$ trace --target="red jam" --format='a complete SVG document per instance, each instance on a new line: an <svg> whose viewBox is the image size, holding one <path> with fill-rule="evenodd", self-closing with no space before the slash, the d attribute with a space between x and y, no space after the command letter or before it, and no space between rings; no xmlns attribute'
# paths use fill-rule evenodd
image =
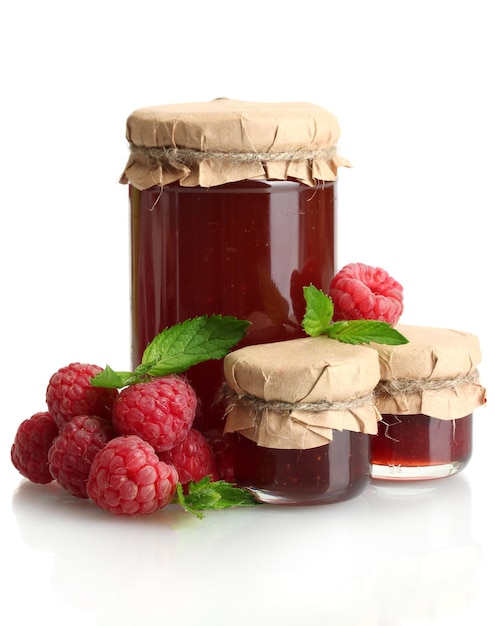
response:
<svg viewBox="0 0 495 626"><path fill-rule="evenodd" d="M370 436L364 433L333 430L333 441L323 446L304 450L266 448L259 445L236 432L234 447L234 476L237 484L251 490L260 501L268 503L291 504L321 504L346 500L357 495L369 485L370 451Z"/></svg>
<svg viewBox="0 0 495 626"><path fill-rule="evenodd" d="M454 420L444 420L421 414L407 415L393 415L383 414L383 419L378 425L378 435L373 437L371 442L372 458L372 477L394 480L425 479L446 476L460 471L470 459L472 450L472 415Z"/></svg>
<svg viewBox="0 0 495 626"><path fill-rule="evenodd" d="M208 188L182 187L177 183L140 191L130 185L131 210L133 317L132 337L134 366L138 365L146 345L164 328L193 317L214 314L229 315L252 321L247 336L238 346L292 339L304 335L300 325L305 309L303 286L311 284L326 290L335 270L334 228L336 200L334 182L319 183L314 189L298 182L250 180ZM222 425L223 410L213 405L223 378L222 361L205 362L188 370L188 376L200 399L200 407L196 426L205 431Z"/></svg>

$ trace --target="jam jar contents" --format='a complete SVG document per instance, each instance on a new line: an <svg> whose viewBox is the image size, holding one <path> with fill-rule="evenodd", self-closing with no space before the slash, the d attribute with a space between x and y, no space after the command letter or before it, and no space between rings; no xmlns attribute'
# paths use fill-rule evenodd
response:
<svg viewBox="0 0 495 626"><path fill-rule="evenodd" d="M395 478L400 480L442 477L461 471L470 460L472 449L472 414L453 420L438 419L424 414L402 415L394 415L384 414L378 426L378 436L372 438L373 477L391 479Z"/></svg>
<svg viewBox="0 0 495 626"><path fill-rule="evenodd" d="M132 362L137 367L147 344L165 328L199 315L234 316L251 322L242 345L288 340L302 335L301 322L305 308L303 287L310 284L326 290L335 272L336 181L338 168L349 163L335 153L340 130L335 116L321 107L306 103L252 103L222 98L209 102L154 106L136 110L127 120L127 135L131 153L120 182L129 185L131 212L132 269ZM223 427L223 407L215 402L223 380L222 362L211 360L192 367L187 374L200 399L195 426L204 431Z"/></svg>
<svg viewBox="0 0 495 626"><path fill-rule="evenodd" d="M349 499L361 493L369 484L370 450L370 436L364 433L345 431L334 431L332 441L326 445L304 450L292 449L277 449L260 446L241 435L237 434L234 444L234 473L236 482L248 489L265 503L312 504L336 502Z"/></svg>
<svg viewBox="0 0 495 626"><path fill-rule="evenodd" d="M462 470L471 458L472 446L473 411L485 402L485 389L480 383L477 367L482 359L478 338L469 333L448 329L401 325L396 327L410 342L400 346L374 346L380 355L381 379L376 389L375 403L383 418L378 427L378 434L371 440L371 478L390 480L415 480L440 478L455 474Z"/></svg>
<svg viewBox="0 0 495 626"><path fill-rule="evenodd" d="M319 288L327 288L335 270L334 224L335 220L335 182L322 183L317 190L295 181L244 181L210 188L182 187L175 183L163 188L154 187L141 192L131 187L132 224L133 344L133 364L137 365L147 344L163 329L186 319L206 314L230 315L251 321L247 336L240 345L278 341L303 336L301 323L305 308L303 286L313 284ZM210 361L193 367L187 373L201 401L200 424L203 430L219 428L223 414L221 407L215 408L214 401L223 378L221 361Z"/></svg>
<svg viewBox="0 0 495 626"><path fill-rule="evenodd" d="M349 499L361 493L370 482L370 435L375 434L380 416L373 403L373 390L378 382L380 370L377 355L371 348L346 344L324 337L308 337L263 345L246 346L232 352L223 359L226 383L224 394L228 402L225 431L234 434L234 479L237 484L250 490L260 502L295 505L331 503Z"/></svg>

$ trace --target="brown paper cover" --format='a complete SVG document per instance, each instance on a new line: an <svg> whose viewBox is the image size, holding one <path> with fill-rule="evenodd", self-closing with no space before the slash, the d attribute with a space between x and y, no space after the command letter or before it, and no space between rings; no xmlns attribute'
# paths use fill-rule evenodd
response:
<svg viewBox="0 0 495 626"><path fill-rule="evenodd" d="M313 187L319 181L334 181L339 166L349 166L349 162L336 154L336 145L340 135L340 129L336 116L315 104L297 102L283 103L257 103L220 98L209 102L149 106L135 111L127 119L127 137L132 152L119 182L128 183L141 190L157 185L162 186L178 181L183 186L197 186L206 187L248 179L296 180Z"/></svg>
<svg viewBox="0 0 495 626"><path fill-rule="evenodd" d="M404 325L395 327L409 340L408 344L396 346L373 344L379 355L381 375L381 382L376 391L375 403L382 414L422 414L441 419L457 419L469 415L486 401L486 389L480 384L477 368L481 361L481 352L478 338L470 333L451 329Z"/></svg>
<svg viewBox="0 0 495 626"><path fill-rule="evenodd" d="M379 380L379 365L376 352L368 347L347 345L325 337L309 337L282 342L247 347L231 352L224 360L224 370L226 383L242 402L232 402L226 414L225 432L237 432L265 447L288 449L306 449L324 445L331 441L333 429L377 434L377 422L382 418L371 400L374 389ZM259 412L243 405L242 400L246 395L268 403ZM296 406L284 411L271 408L271 404L276 402L288 403ZM300 408L303 403L319 405L312 410ZM319 407L322 402L326 403L326 410Z"/></svg>

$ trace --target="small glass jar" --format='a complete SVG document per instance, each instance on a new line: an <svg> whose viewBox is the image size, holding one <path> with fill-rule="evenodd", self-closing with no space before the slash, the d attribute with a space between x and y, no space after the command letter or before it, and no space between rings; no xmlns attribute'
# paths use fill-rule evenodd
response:
<svg viewBox="0 0 495 626"><path fill-rule="evenodd" d="M335 272L336 184L337 167L349 163L335 154L340 130L335 116L322 108L308 103L264 104L218 99L211 102L149 107L135 111L127 120L127 135L132 151L121 181L129 184L131 211L132 269L132 366L138 365L147 344L164 328L200 315L228 315L251 321L247 335L239 346L292 339L304 335L300 326L305 308L303 286L311 284L326 290ZM192 367L187 373L200 401L195 426L204 431L222 427L223 410L215 403L223 378L222 361L209 361Z"/></svg>
<svg viewBox="0 0 495 626"><path fill-rule="evenodd" d="M408 344L397 346L376 346L380 358L381 370L381 379L376 391L375 402L382 416L377 436L372 438L371 449L372 461L371 478L402 481L441 478L458 473L466 466L472 455L472 433L473 411L485 402L485 389L481 386L477 368L481 360L479 341L474 335L454 330L401 325L396 328L409 340Z"/></svg>
<svg viewBox="0 0 495 626"><path fill-rule="evenodd" d="M308 337L277 343L249 346L233 351L224 358L225 390L227 405L225 432L234 434L234 479L238 485L250 490L260 502L295 505L332 503L349 499L361 493L370 482L370 434L375 434L380 416L373 402L373 390L379 380L380 371L376 353L369 347L344 344L326 337Z"/></svg>

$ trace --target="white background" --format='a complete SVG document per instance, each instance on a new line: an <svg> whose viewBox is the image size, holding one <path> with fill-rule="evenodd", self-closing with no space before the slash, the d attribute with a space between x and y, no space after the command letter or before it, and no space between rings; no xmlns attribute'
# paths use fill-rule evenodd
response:
<svg viewBox="0 0 495 626"><path fill-rule="evenodd" d="M491 532L493 429L490 387L495 369L492 328L494 174L495 170L494 23L489 0L451 1L214 1L38 2L5 2L0 11L1 95L0 99L1 255L2 506L5 545L2 549L2 612L18 611L14 624L35 615L44 624L145 624L188 624L265 623L352 624L377 625L494 623L492 605L494 543ZM339 505L298 510L273 507L211 514L201 523L172 511L153 521L107 520L82 503L63 500L51 491L26 486L9 462L10 446L19 422L44 408L44 392L51 373L72 361L86 361L123 369L129 366L129 258L127 188L117 182L127 158L125 120L134 109L147 105L212 99L221 96L257 101L311 101L335 112L341 124L340 153L354 164L339 176L339 266L354 260L383 267L404 285L404 323L452 327L478 334L483 348L482 378L488 389L488 405L476 412L474 457L460 476L400 491L373 488L355 501Z"/></svg>

